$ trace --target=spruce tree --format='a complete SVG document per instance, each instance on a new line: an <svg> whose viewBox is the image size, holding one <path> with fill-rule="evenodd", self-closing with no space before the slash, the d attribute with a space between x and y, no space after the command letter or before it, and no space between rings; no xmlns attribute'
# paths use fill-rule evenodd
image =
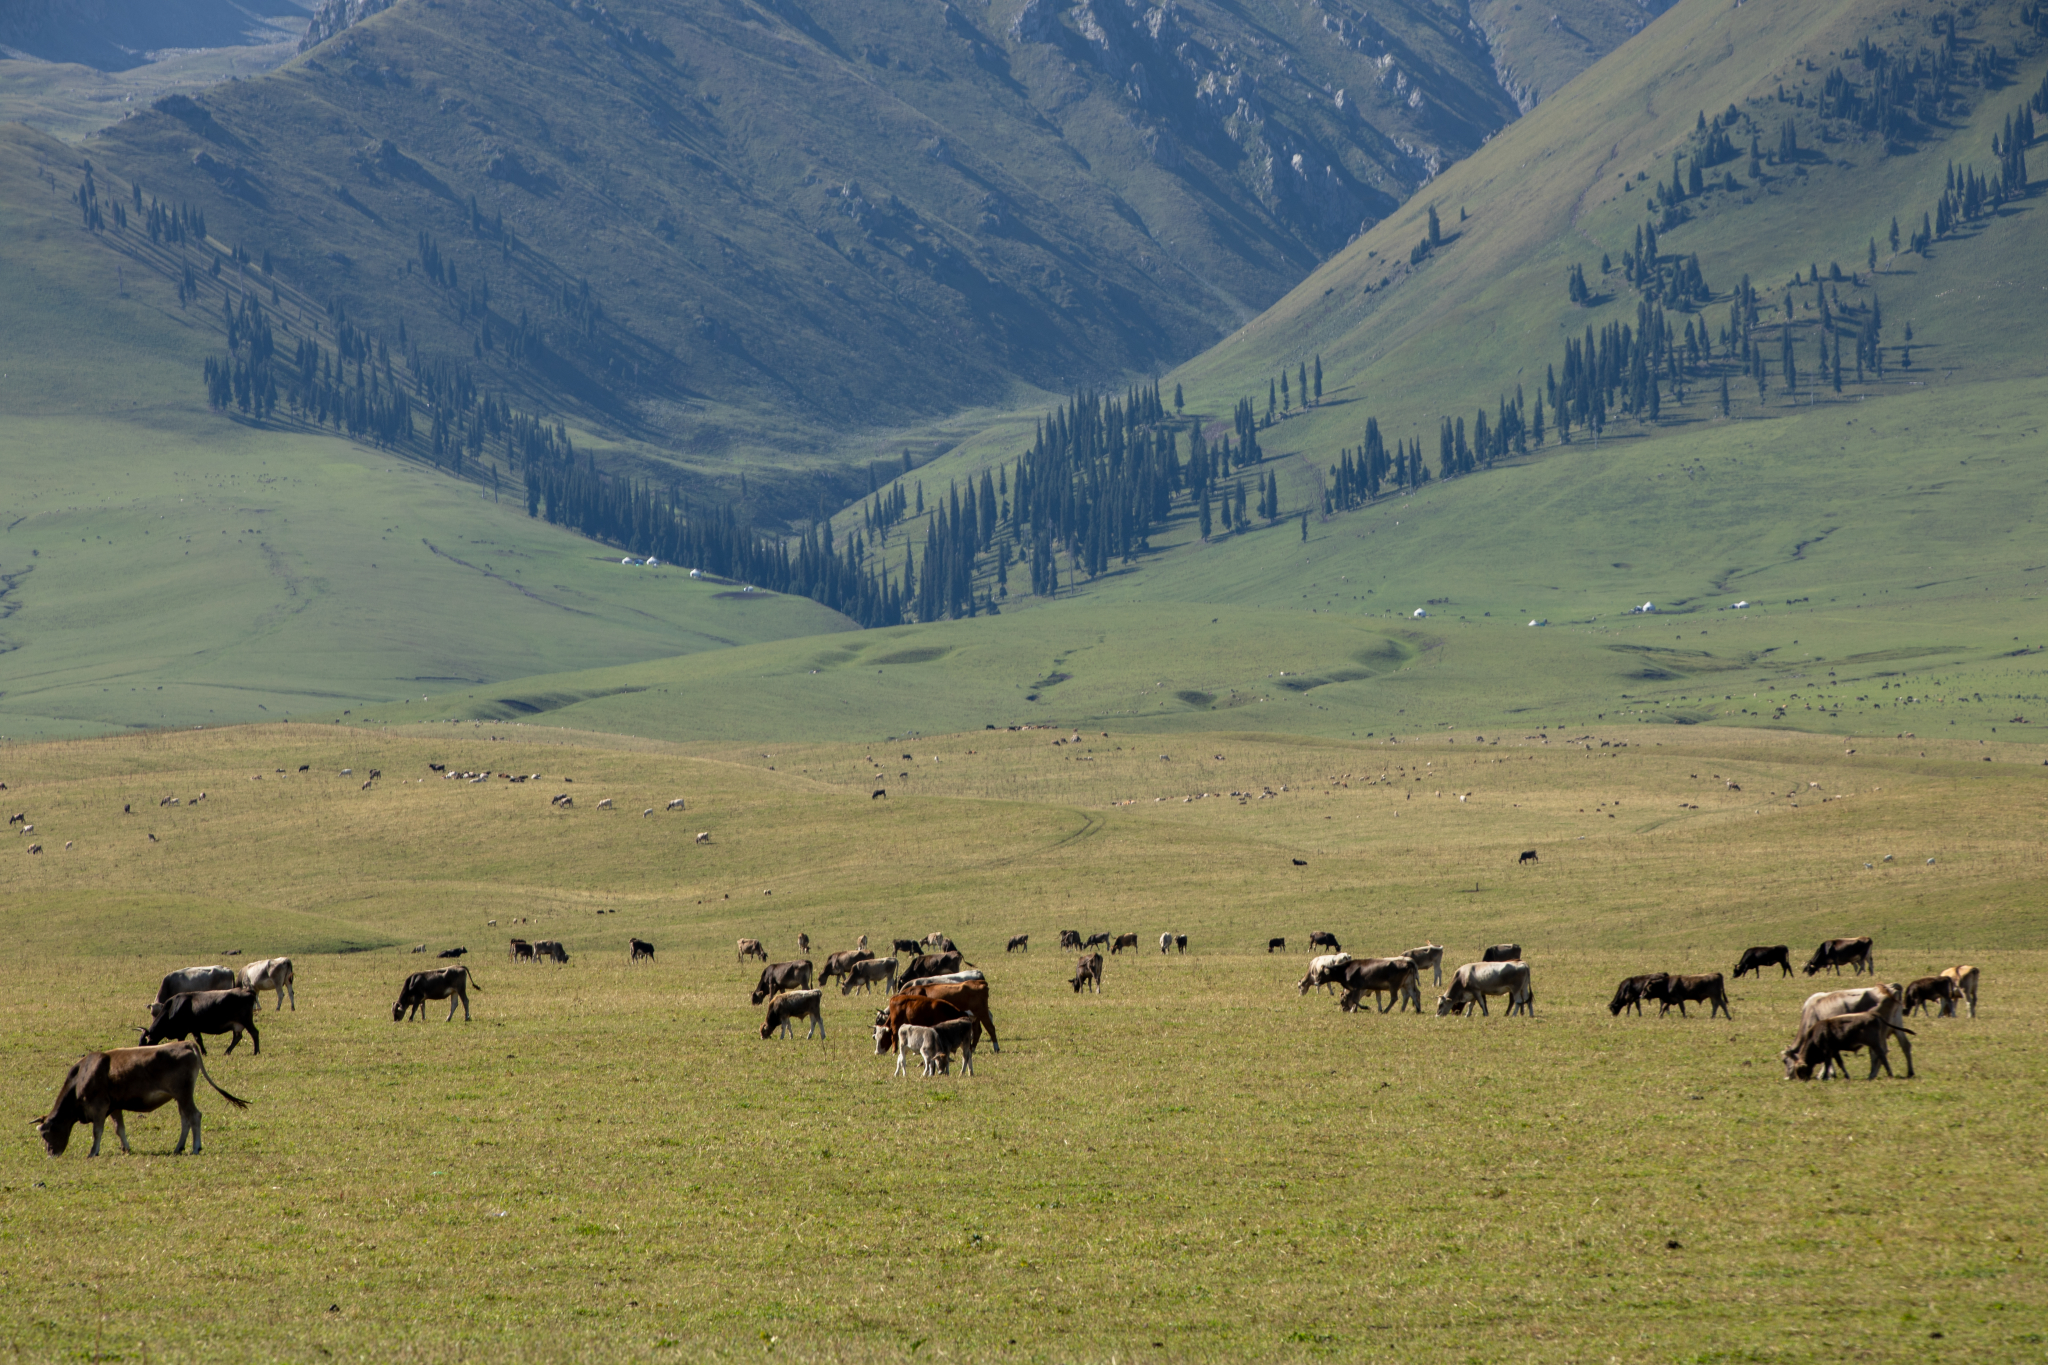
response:
<svg viewBox="0 0 2048 1365"><path fill-rule="evenodd" d="M1298 365L1297 382L1297 391L1301 404L1305 409L1310 403L1309 380L1306 363Z"/></svg>
<svg viewBox="0 0 2048 1365"><path fill-rule="evenodd" d="M1433 249L1441 244L1441 232L1439 220L1436 210L1432 204L1427 211L1427 219L1428 227L1427 238L1429 246Z"/></svg>
<svg viewBox="0 0 2048 1365"><path fill-rule="evenodd" d="M1315 358L1313 382L1314 388L1314 399L1319 404L1323 395L1323 367L1322 367L1319 352Z"/></svg>
<svg viewBox="0 0 2048 1365"><path fill-rule="evenodd" d="M1201 488L1201 497L1198 522L1200 536L1205 542L1211 537L1213 524L1211 502L1212 485L1204 483Z"/></svg>
<svg viewBox="0 0 2048 1365"><path fill-rule="evenodd" d="M1177 416L1184 410L1184 398L1182 385L1177 382L1174 393L1174 405Z"/></svg>
<svg viewBox="0 0 2048 1365"><path fill-rule="evenodd" d="M1720 413L1723 418L1730 417L1730 395L1727 377L1723 376L1720 383L1719 406Z"/></svg>

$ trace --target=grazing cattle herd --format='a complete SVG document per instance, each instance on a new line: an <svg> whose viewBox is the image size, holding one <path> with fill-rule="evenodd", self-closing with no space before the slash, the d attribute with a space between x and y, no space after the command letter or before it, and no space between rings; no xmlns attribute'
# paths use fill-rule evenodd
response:
<svg viewBox="0 0 2048 1365"><path fill-rule="evenodd" d="M201 1116L193 1098L200 1078L238 1109L248 1104L215 1084L203 1061L206 1034L231 1033L230 1055L246 1033L259 1056L261 992L274 992L273 1010L297 1009L292 959L274 956L247 963L239 972L217 965L179 969L163 976L136 1046L89 1053L72 1065L49 1112L34 1121L50 1156L63 1155L76 1124L92 1123L97 1157L105 1121L112 1117L123 1152L130 1150L123 1116L177 1103L181 1120L176 1152L201 1150ZM990 1007L990 983L946 934L892 940L909 961L872 956L864 933L854 949L829 953L815 985L809 958L772 963L761 939L739 939L738 958L763 961L750 1003L767 1008L758 1036L793 1038L795 1022L806 1022L805 1039L824 1039L823 984L838 976L841 996L882 984L888 995L871 1022L876 1056L896 1052L894 1076L906 1076L913 1056L924 1078L950 1075L955 1058L968 1076L984 1031L993 1051L1002 1051ZM1906 984L1879 984L1814 993L1802 1005L1796 1037L1780 1055L1786 1079L1846 1077L1848 1054L1869 1053L1868 1080L1892 1072L1890 1047L1898 1044L1909 1080L1915 1074L1908 1014L1977 1017L1979 968L1960 964ZM1303 997L1318 986L1338 994L1342 1012L1361 1013L1368 993L1380 1012L1423 1012L1419 978L1426 968L1441 987L1443 946L1432 942L1394 956L1358 958L1342 950L1333 934L1318 929L1308 941L1328 951L1312 957L1296 991ZM1506 997L1506 1014L1534 1017L1533 975L1519 944L1497 944L1457 969L1437 1000L1436 1015L1490 1016L1490 997ZM1732 1020L1723 975L1656 972L1623 978L1607 1008L1616 1017L1654 1001L1660 1016L1696 1003ZM449 1000L448 1023L459 1006L470 1020L469 989L483 990L464 965L408 974L392 1009L393 1021L424 1017L427 1003ZM1069 982L1075 994L1104 992L1104 953L1137 946L1136 933L1083 935L1069 928L1058 935L1062 949L1081 950ZM1876 975L1870 937L1825 940L1803 967L1809 977L1829 968ZM511 959L568 965L570 955L559 941L510 939ZM1792 975L1787 945L1744 949L1735 967L1735 978L1775 965ZM1159 935L1160 953L1186 952L1187 935L1169 931ZM654 944L630 937L628 962L654 961ZM1028 934L1009 937L1005 951L1028 948ZM1285 950L1284 937L1269 940L1267 952Z"/></svg>

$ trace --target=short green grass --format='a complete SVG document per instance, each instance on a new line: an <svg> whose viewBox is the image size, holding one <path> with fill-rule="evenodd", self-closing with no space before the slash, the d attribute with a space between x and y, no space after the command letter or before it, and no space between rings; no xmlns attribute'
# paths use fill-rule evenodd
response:
<svg viewBox="0 0 2048 1365"><path fill-rule="evenodd" d="M161 970L240 951L296 954L300 1009L263 1017L265 1052L209 1061L246 1113L202 1091L209 1150L174 1160L166 1115L135 1122L136 1157L46 1159L25 1123L0 1157L0 1332L26 1358L760 1358L1775 1360L2031 1359L2043 1332L2040 1027L2025 986L2043 966L2040 754L1878 741L1633 726L1566 741L1317 743L1217 731L1174 738L974 732L897 745L715 750L466 724L383 732L295 725L20 746L5 751L9 807L31 812L45 853L0 858L5 927L35 965L0 1014L14 1112L40 1112L71 1057L122 1040ZM1646 969L1726 970L1744 945L1871 932L1887 981L1969 960L1985 973L1980 1018L1916 1022L1918 1079L1792 1086L1775 1064L1809 981L1743 981L1731 1021L1609 1018L1603 1006L1617 976ZM863 1033L869 1004L828 994L826 1041L761 1042L731 940L750 934L787 958L801 929L823 949L943 929L989 972L1003 1045L971 1078L891 1080ZM1452 965L1514 938L1537 971L1536 1019L1348 1016L1292 987L1310 928L1372 953L1440 940ZM473 949L475 1022L393 1025L388 1009L416 942ZM1072 995L1058 928L1138 932L1141 951L1112 957L1102 997ZM509 933L567 942L568 968L513 967L501 954ZM907 751L920 782L873 801L868 773ZM549 778L468 785L431 774L427 761ZM1149 942L1163 929L1189 933L1190 954L1161 959ZM657 963L627 966L629 933L658 943ZM1033 952L1004 957L1007 935L1030 931Z"/></svg>

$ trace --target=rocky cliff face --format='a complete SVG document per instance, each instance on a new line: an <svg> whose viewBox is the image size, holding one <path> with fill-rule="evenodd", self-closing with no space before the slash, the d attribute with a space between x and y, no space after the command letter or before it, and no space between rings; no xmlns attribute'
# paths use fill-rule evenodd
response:
<svg viewBox="0 0 2048 1365"><path fill-rule="evenodd" d="M368 17L391 7L395 0L325 0L314 14L298 50L304 52L338 35L346 29Z"/></svg>

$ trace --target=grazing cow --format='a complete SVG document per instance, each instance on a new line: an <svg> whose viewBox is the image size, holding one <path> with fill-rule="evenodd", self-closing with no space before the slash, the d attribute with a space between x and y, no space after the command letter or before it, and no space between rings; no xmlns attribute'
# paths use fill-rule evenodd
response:
<svg viewBox="0 0 2048 1365"><path fill-rule="evenodd" d="M899 1032L906 1027L929 1027L952 1020L975 1019L970 1012L958 1004L917 995L899 995L891 998L884 1008L876 1011L873 1028L876 1055L884 1055L899 1045Z"/></svg>
<svg viewBox="0 0 2048 1365"><path fill-rule="evenodd" d="M598 809L614 809L613 799L609 798L605 798L598 801Z"/></svg>
<svg viewBox="0 0 2048 1365"><path fill-rule="evenodd" d="M961 971L964 965L970 967L975 964L965 963L959 952L940 952L915 956L903 968L902 975L905 980L913 980L923 977L945 975Z"/></svg>
<svg viewBox="0 0 2048 1365"><path fill-rule="evenodd" d="M1081 946L1084 950L1099 947L1109 947L1113 936L1106 932L1089 935Z"/></svg>
<svg viewBox="0 0 2048 1365"><path fill-rule="evenodd" d="M909 954L914 957L921 953L923 945L915 939L895 938L892 944L892 952Z"/></svg>
<svg viewBox="0 0 2048 1365"><path fill-rule="evenodd" d="M1397 1004L1404 1010L1411 1006L1419 1015L1422 1011L1419 983L1419 969L1412 959L1405 957L1353 960L1341 970L1337 979L1344 989L1339 1008L1348 1013L1360 1009L1364 995L1371 991L1379 1000L1379 1010L1383 1014Z"/></svg>
<svg viewBox="0 0 2048 1365"><path fill-rule="evenodd" d="M1286 949L1286 941L1284 937L1269 939L1267 950L1269 954L1277 950L1282 951Z"/></svg>
<svg viewBox="0 0 2048 1365"><path fill-rule="evenodd" d="M1814 976L1824 969L1831 969L1838 975L1842 964L1852 965L1852 974L1860 974L1866 970L1875 975L1873 941L1869 936L1823 941L1802 969L1806 976Z"/></svg>
<svg viewBox="0 0 2048 1365"><path fill-rule="evenodd" d="M751 997L751 1004L759 1005L772 995L812 987L813 964L807 960L778 963L764 967Z"/></svg>
<svg viewBox="0 0 2048 1365"><path fill-rule="evenodd" d="M779 1029L784 1037L793 1037L792 1022L797 1019L808 1019L806 1040L814 1035L822 1039L824 1035L821 1004L823 992L813 989L782 992L768 1001L768 1012L760 1031L760 1038L767 1040Z"/></svg>
<svg viewBox="0 0 2048 1365"><path fill-rule="evenodd" d="M1932 1015L1936 1001L1941 1005L1940 1013L1945 1016L1954 1014L1954 1001L1961 993L1957 983L1950 977L1938 975L1916 979L1905 986L1903 1014L1910 1015L1918 1008Z"/></svg>
<svg viewBox="0 0 2048 1365"><path fill-rule="evenodd" d="M289 957L276 957L249 962L241 968L238 984L257 992L270 988L278 992L274 1008L282 1010L289 995L292 1010L295 1011L294 968Z"/></svg>
<svg viewBox="0 0 2048 1365"><path fill-rule="evenodd" d="M1354 959L1345 952L1315 956L1308 965L1308 971L1298 984L1298 994L1305 995L1316 986L1331 987L1341 973Z"/></svg>
<svg viewBox="0 0 2048 1365"><path fill-rule="evenodd" d="M169 973L162 979L156 999L159 1003L174 995L196 991L233 989L238 983L236 972L223 966L214 965L183 969Z"/></svg>
<svg viewBox="0 0 2048 1365"><path fill-rule="evenodd" d="M1888 1075L1895 1075L1889 1062L1887 1042L1896 1035L1904 1049L1911 1032L1881 1009L1841 1014L1819 1020L1803 1028L1792 1046L1780 1055L1788 1079L1810 1080L1818 1066L1824 1080L1836 1068L1847 1078L1845 1053L1868 1050L1872 1060L1867 1080L1875 1081L1880 1065Z"/></svg>
<svg viewBox="0 0 2048 1365"><path fill-rule="evenodd" d="M1441 967L1443 950L1442 946L1431 942L1401 954L1414 962L1418 969L1427 968L1432 970L1434 979L1433 984L1439 986L1443 983Z"/></svg>
<svg viewBox="0 0 2048 1365"><path fill-rule="evenodd" d="M921 1075L927 1077L943 1073L945 1054L936 1026L904 1023L896 1028L894 1034L897 1062L893 1075L905 1076L908 1058L914 1055L921 1058ZM877 1023L876 1034L879 1041L884 1025ZM973 1023L954 1018L953 1023ZM878 1045L878 1052L887 1052L887 1048Z"/></svg>
<svg viewBox="0 0 2048 1365"><path fill-rule="evenodd" d="M1958 965L1944 970L1940 975L1947 977L1956 983L1958 993L1950 998L1943 1011L1945 1015L1954 1015L1955 1003L1958 998L1967 999L1971 1017L1976 1018L1979 969L1971 965Z"/></svg>
<svg viewBox="0 0 2048 1365"><path fill-rule="evenodd" d="M1071 984L1075 993L1079 993L1092 984L1094 991L1099 994L1102 989L1103 956L1098 952L1085 955L1078 958L1075 974L1071 979Z"/></svg>
<svg viewBox="0 0 2048 1365"><path fill-rule="evenodd" d="M651 961L655 959L655 947L649 942L641 940L636 937L629 938L630 950L629 962L644 958Z"/></svg>
<svg viewBox="0 0 2048 1365"><path fill-rule="evenodd" d="M219 1094L237 1108L247 1108L247 1102L222 1089L210 1079L198 1048L188 1042L172 1042L161 1046L124 1048L86 1054L71 1066L49 1113L35 1122L50 1157L64 1154L74 1127L81 1122L93 1125L93 1143L88 1157L98 1157L106 1119L112 1117L122 1152L131 1153L124 1118L126 1112L149 1113L172 1101L177 1104L181 1122L175 1154L182 1154L189 1133L194 1156L201 1153L201 1114L193 1100L197 1080L203 1078Z"/></svg>
<svg viewBox="0 0 2048 1365"><path fill-rule="evenodd" d="M808 955L810 951L810 943L807 933L800 932L798 936L800 954Z"/></svg>
<svg viewBox="0 0 2048 1365"><path fill-rule="evenodd" d="M1814 993L1803 1003L1800 1022L1800 1037L1827 1019L1849 1014L1877 1012L1896 1025L1903 1019L1903 987L1897 983ZM1906 1059L1909 1079L1915 1076L1910 1044L1901 1036L1899 1042ZM1823 1063L1823 1079L1831 1074L1832 1064Z"/></svg>
<svg viewBox="0 0 2048 1365"><path fill-rule="evenodd" d="M887 990L893 993L897 980L899 963L896 958L875 959L865 956L841 974L841 985L842 995L848 994L857 986L864 991L869 991L875 983L882 983Z"/></svg>
<svg viewBox="0 0 2048 1365"><path fill-rule="evenodd" d="M1029 934L1011 936L1006 945L1006 954L1012 951L1022 950L1028 952Z"/></svg>
<svg viewBox="0 0 2048 1365"><path fill-rule="evenodd" d="M170 1040L194 1039L203 1055L206 1050L203 1039L205 1034L233 1033L227 1051L230 1055L246 1030L251 1040L255 1054L260 1055L260 1035L252 1019L258 1002L255 990L248 988L181 993L151 1006L152 1023L140 1032L139 1046L151 1046Z"/></svg>
<svg viewBox="0 0 2048 1365"><path fill-rule="evenodd" d="M694 843L701 845L707 845L713 840L710 831L701 831L694 835Z"/></svg>
<svg viewBox="0 0 2048 1365"><path fill-rule="evenodd" d="M1519 944L1510 943L1489 946L1482 951L1482 963L1518 961L1522 957L1521 948Z"/></svg>
<svg viewBox="0 0 2048 1365"><path fill-rule="evenodd" d="M856 964L871 958L872 954L864 950L855 949L828 954L823 967L818 975L817 984L821 989L835 974L844 980L849 970Z"/></svg>
<svg viewBox="0 0 2048 1365"><path fill-rule="evenodd" d="M1518 859L1518 866L1539 862L1538 852L1532 849L1521 852Z"/></svg>
<svg viewBox="0 0 2048 1365"><path fill-rule="evenodd" d="M25 823L27 818L25 812L19 812L9 817L8 823L11 825Z"/></svg>
<svg viewBox="0 0 2048 1365"><path fill-rule="evenodd" d="M1059 949L1064 950L1079 950L1083 944L1079 932L1069 929L1061 929L1059 933Z"/></svg>
<svg viewBox="0 0 2048 1365"><path fill-rule="evenodd" d="M1159 950L1163 956L1171 951L1175 935L1170 931L1159 934Z"/></svg>
<svg viewBox="0 0 2048 1365"><path fill-rule="evenodd" d="M1135 950L1138 943L1138 936L1134 933L1126 933L1117 935L1111 948L1111 954L1116 955L1127 947Z"/></svg>
<svg viewBox="0 0 2048 1365"><path fill-rule="evenodd" d="M1710 1002L1710 1019L1716 1011L1732 1020L1732 1014L1729 1010L1722 976L1719 972L1705 975L1684 975L1668 976L1655 998L1660 1002L1660 1017L1674 1004L1680 1009L1682 1017L1687 1017L1686 1006L1688 1002Z"/></svg>
<svg viewBox="0 0 2048 1365"><path fill-rule="evenodd" d="M742 938L737 941L737 960L743 962L750 957L757 957L765 963L769 958L760 939Z"/></svg>
<svg viewBox="0 0 2048 1365"><path fill-rule="evenodd" d="M681 797L670 800L664 809L671 811L686 809L685 800Z"/></svg>
<svg viewBox="0 0 2048 1365"><path fill-rule="evenodd" d="M1337 953L1343 951L1333 934L1322 931L1312 931L1309 938L1312 953L1318 947L1326 948L1330 953Z"/></svg>
<svg viewBox="0 0 2048 1365"><path fill-rule="evenodd" d="M466 947L456 947L447 950L443 950L435 955L440 959L458 959L468 953Z"/></svg>
<svg viewBox="0 0 2048 1365"><path fill-rule="evenodd" d="M1735 967L1734 978L1739 980L1748 972L1754 971L1761 981L1763 969L1771 965L1781 966L1781 978L1794 975L1790 962L1790 951L1788 945L1771 946L1756 946L1745 949Z"/></svg>
<svg viewBox="0 0 2048 1365"><path fill-rule="evenodd" d="M534 955L532 945L529 941L514 937L510 942L509 955L513 961L532 960Z"/></svg>
<svg viewBox="0 0 2048 1365"><path fill-rule="evenodd" d="M941 932L934 931L923 938L921 946L942 949L948 938Z"/></svg>
<svg viewBox="0 0 2048 1365"><path fill-rule="evenodd" d="M1000 1052L999 1038L988 1007L989 991L986 981L912 982L899 988L896 995L891 998L891 1004L909 997L929 999L949 1004L979 1020L990 1036L992 1050Z"/></svg>
<svg viewBox="0 0 2048 1365"><path fill-rule="evenodd" d="M1642 1001L1647 1000L1656 1001L1661 999L1664 988L1669 979L1668 974L1662 972L1628 977L1620 982L1610 1006L1610 1014L1616 1016L1632 1006L1639 1017L1642 1013Z"/></svg>
<svg viewBox="0 0 2048 1365"><path fill-rule="evenodd" d="M974 1075L973 1057L978 1044L981 1030L978 1021L967 1018L947 1021L935 1025L927 1026L935 1037L939 1051L938 1068L941 1074L947 1073L946 1059L956 1053L961 1057L963 1074Z"/></svg>
<svg viewBox="0 0 2048 1365"><path fill-rule="evenodd" d="M546 959L555 962L558 966L567 965L569 958L568 952L560 942L551 940L543 940L533 943L533 951L536 960Z"/></svg>
<svg viewBox="0 0 2048 1365"><path fill-rule="evenodd" d="M472 984L480 992L484 989L470 978L468 968L460 966L412 973L403 984L399 998L393 1008L393 1020L400 1023L413 1014L423 1019L426 1002L450 999L449 1013L445 1022L451 1022L458 1001L462 1006L466 1023L471 1018L467 992Z"/></svg>
<svg viewBox="0 0 2048 1365"><path fill-rule="evenodd" d="M1533 988L1530 969L1527 963L1519 961L1503 962L1466 964L1455 971L1448 992L1439 997L1437 1012L1439 1017L1455 1012L1470 1017L1469 1006L1477 1005L1480 1015L1488 1014L1487 996L1508 995L1510 1015L1518 1011L1533 1016Z"/></svg>
<svg viewBox="0 0 2048 1365"><path fill-rule="evenodd" d="M1185 953L1188 943L1188 936L1185 934L1176 934L1174 937L1176 953Z"/></svg>

